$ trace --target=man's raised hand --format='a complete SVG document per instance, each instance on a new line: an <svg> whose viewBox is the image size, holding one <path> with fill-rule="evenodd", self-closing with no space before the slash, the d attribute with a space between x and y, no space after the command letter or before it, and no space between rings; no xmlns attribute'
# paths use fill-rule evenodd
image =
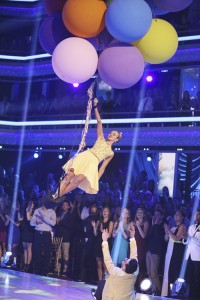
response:
<svg viewBox="0 0 200 300"><path fill-rule="evenodd" d="M107 241L109 237L109 233L107 229L104 229L102 233L102 239L103 241Z"/></svg>
<svg viewBox="0 0 200 300"><path fill-rule="evenodd" d="M131 238L135 237L135 227L132 222L129 227L129 232L130 238Z"/></svg>

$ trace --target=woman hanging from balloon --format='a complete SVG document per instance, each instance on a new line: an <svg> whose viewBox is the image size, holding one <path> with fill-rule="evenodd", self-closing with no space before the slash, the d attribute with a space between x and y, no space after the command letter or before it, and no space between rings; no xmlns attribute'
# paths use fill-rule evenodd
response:
<svg viewBox="0 0 200 300"><path fill-rule="evenodd" d="M119 142L122 136L122 133L114 130L109 133L107 139L104 138L102 122L98 109L98 100L96 97L93 101L93 107L95 114L97 122L97 139L93 147L89 149L77 154L63 166L64 173L65 171L64 177L61 181L58 189L53 196L54 201L58 203L63 201L63 196L72 191L78 187L82 190L89 194L97 194L99 187L98 181L104 173L105 169L115 154L112 150L112 146L114 142ZM90 88L88 91L89 98L92 99L92 92ZM99 168L98 170L99 163L102 163Z"/></svg>

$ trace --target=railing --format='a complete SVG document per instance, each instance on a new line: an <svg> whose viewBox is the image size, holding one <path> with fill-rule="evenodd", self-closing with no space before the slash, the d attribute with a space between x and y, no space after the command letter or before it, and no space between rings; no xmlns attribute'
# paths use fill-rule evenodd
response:
<svg viewBox="0 0 200 300"><path fill-rule="evenodd" d="M111 128L118 124L118 126L127 127L133 127L137 126L144 127L185 127L183 126L191 127L195 127L200 126L200 110L196 111L192 110L193 111L171 111L165 112L161 111L149 113L141 114L133 112L115 113L102 113L102 122L105 127ZM20 117L13 116L5 117L0 120L0 124L1 128L15 128L25 126L29 128L45 127L46 128L75 128L79 127L84 124L85 119L85 115L77 114L68 114L66 115L55 115L33 116L27 118L27 121L21 121ZM91 126L96 125L96 120L91 118L90 123Z"/></svg>

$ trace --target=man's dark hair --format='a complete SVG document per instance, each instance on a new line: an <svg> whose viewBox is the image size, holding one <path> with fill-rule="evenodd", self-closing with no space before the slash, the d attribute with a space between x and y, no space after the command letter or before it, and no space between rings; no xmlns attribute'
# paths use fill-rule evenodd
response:
<svg viewBox="0 0 200 300"><path fill-rule="evenodd" d="M131 259L127 265L126 264L125 272L129 274L133 274L137 269L138 265L138 263L136 259Z"/></svg>

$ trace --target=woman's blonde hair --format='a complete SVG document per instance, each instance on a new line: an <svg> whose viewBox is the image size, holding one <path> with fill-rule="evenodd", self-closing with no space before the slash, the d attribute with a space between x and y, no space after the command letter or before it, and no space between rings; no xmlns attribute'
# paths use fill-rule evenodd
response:
<svg viewBox="0 0 200 300"><path fill-rule="evenodd" d="M119 142L121 140L122 136L122 132L119 132L118 130L118 138L116 142Z"/></svg>

